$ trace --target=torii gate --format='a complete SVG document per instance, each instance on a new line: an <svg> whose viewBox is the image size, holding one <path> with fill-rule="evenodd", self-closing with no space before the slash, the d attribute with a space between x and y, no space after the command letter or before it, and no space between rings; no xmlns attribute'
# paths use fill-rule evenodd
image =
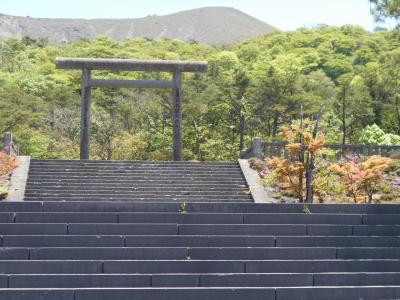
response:
<svg viewBox="0 0 400 300"><path fill-rule="evenodd" d="M145 60L116 59L66 58L56 58L56 67L59 69L82 69L82 95L81 118L80 157L80 159L89 159L89 152L91 108L91 87L121 88L149 88L172 89L173 93L173 157L174 161L182 161L182 131L181 127L182 113L182 72L206 72L208 68L208 63L200 61L179 61ZM173 72L173 81L149 80L122 80L100 79L92 79L91 74L91 70L130 71Z"/></svg>

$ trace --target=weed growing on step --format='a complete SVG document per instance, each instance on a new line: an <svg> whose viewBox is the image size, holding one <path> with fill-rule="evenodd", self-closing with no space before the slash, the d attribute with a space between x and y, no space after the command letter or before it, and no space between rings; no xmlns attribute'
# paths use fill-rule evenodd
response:
<svg viewBox="0 0 400 300"><path fill-rule="evenodd" d="M188 206L186 202L184 202L180 204L179 212L184 214L185 213L189 212L188 211Z"/></svg>

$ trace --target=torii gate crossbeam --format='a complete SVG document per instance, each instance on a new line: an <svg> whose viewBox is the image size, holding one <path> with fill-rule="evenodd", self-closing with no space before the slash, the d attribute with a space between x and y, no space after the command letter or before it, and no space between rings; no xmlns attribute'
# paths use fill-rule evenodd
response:
<svg viewBox="0 0 400 300"><path fill-rule="evenodd" d="M89 159L90 124L91 114L91 87L121 88L149 88L172 89L173 93L173 157L174 161L182 161L182 131L181 127L182 115L182 72L206 72L208 68L208 63L201 61L173 61L151 60L111 59L71 58L56 58L56 67L59 69L82 69L82 90L81 127L80 154L80 159ZM173 72L173 81L148 80L122 80L100 79L93 79L91 75L91 70L129 71Z"/></svg>

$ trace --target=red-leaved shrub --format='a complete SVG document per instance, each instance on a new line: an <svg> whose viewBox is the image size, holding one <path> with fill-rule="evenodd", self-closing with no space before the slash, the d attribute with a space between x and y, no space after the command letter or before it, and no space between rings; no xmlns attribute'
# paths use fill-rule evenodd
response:
<svg viewBox="0 0 400 300"><path fill-rule="evenodd" d="M17 167L17 163L14 156L7 155L3 152L0 152L0 176L2 176L7 174Z"/></svg>

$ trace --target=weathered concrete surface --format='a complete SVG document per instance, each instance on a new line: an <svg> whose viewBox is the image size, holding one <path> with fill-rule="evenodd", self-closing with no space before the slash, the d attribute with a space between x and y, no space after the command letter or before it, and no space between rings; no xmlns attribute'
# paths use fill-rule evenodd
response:
<svg viewBox="0 0 400 300"><path fill-rule="evenodd" d="M30 164L30 156L17 156L18 167L13 171L11 178L9 189L9 193L5 201L23 201L25 192L25 189L27 181Z"/></svg>
<svg viewBox="0 0 400 300"><path fill-rule="evenodd" d="M240 167L249 187L250 191L255 203L273 203L274 199L270 198L266 192L264 187L260 181L260 177L258 175L256 171L251 168L247 159L238 159Z"/></svg>

